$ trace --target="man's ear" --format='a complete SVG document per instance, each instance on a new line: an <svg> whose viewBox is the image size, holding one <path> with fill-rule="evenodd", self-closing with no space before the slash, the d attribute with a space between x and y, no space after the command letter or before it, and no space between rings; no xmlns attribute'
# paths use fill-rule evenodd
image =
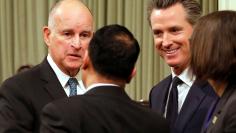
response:
<svg viewBox="0 0 236 133"><path fill-rule="evenodd" d="M130 75L126 82L126 83L130 83L131 79L136 75L136 68L134 67L131 74Z"/></svg>
<svg viewBox="0 0 236 133"><path fill-rule="evenodd" d="M43 32L44 42L45 42L48 47L50 43L49 41L49 37L51 33L50 29L46 26L43 27Z"/></svg>
<svg viewBox="0 0 236 133"><path fill-rule="evenodd" d="M86 69L88 67L89 61L90 60L88 54L88 50L85 50L84 57L83 58L83 62L81 67L82 69Z"/></svg>

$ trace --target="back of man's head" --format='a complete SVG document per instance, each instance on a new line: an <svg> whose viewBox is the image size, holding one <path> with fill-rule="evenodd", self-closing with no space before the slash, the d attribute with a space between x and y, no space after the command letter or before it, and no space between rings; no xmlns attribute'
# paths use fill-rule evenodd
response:
<svg viewBox="0 0 236 133"><path fill-rule="evenodd" d="M140 49L139 45L137 41L129 30L123 26L117 25L107 25L109 26L105 26L97 31L94 35L93 39L91 41L88 49L88 53L92 63L94 70L101 75L106 77L110 79L127 80L129 80L129 78L132 72L138 57L140 50Z"/></svg>
<svg viewBox="0 0 236 133"><path fill-rule="evenodd" d="M147 11L148 11L148 21L150 21L150 17L153 10L156 9L156 10L165 9L170 7L178 3L182 5L185 11L187 16L186 17L187 21L193 26L200 17L202 12L201 9L200 4L195 0L150 0Z"/></svg>

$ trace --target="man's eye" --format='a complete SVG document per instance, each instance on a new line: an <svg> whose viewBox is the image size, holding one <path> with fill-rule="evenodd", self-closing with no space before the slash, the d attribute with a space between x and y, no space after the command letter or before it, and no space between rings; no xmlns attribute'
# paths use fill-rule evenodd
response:
<svg viewBox="0 0 236 133"><path fill-rule="evenodd" d="M64 32L63 35L67 36L71 36L71 33L69 32Z"/></svg>
<svg viewBox="0 0 236 133"><path fill-rule="evenodd" d="M82 34L81 37L88 37L90 35L86 34Z"/></svg>
<svg viewBox="0 0 236 133"><path fill-rule="evenodd" d="M81 36L79 37L84 38L90 38L91 34L89 33L83 33L79 35Z"/></svg>
<svg viewBox="0 0 236 133"><path fill-rule="evenodd" d="M180 30L180 28L173 28L172 27L171 32L179 32Z"/></svg>
<svg viewBox="0 0 236 133"><path fill-rule="evenodd" d="M172 29L172 32L177 32L179 30L175 29Z"/></svg>
<svg viewBox="0 0 236 133"><path fill-rule="evenodd" d="M154 35L157 37L161 37L162 36L162 32L160 31L154 31Z"/></svg>

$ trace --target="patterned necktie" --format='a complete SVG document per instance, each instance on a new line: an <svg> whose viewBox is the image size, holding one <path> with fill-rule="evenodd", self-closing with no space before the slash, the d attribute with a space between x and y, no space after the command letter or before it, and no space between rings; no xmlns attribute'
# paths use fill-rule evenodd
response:
<svg viewBox="0 0 236 133"><path fill-rule="evenodd" d="M178 115L178 92L177 87L181 82L182 84L182 80L180 79L176 76L173 80L171 90L169 95L169 99L167 109L166 119L169 120L170 124L171 129L173 127L175 122Z"/></svg>
<svg viewBox="0 0 236 133"><path fill-rule="evenodd" d="M71 96L77 95L77 88L78 82L76 78L71 78L68 80L68 84L70 88L69 98Z"/></svg>

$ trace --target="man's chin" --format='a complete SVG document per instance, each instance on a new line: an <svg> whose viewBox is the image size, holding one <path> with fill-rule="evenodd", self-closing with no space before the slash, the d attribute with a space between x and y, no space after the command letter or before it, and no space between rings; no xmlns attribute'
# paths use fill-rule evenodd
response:
<svg viewBox="0 0 236 133"><path fill-rule="evenodd" d="M76 71L80 69L82 65L83 64L80 64L76 63L78 64L71 63L67 65L67 68L72 71Z"/></svg>
<svg viewBox="0 0 236 133"><path fill-rule="evenodd" d="M165 60L166 64L170 67L174 67L178 66L179 63L175 61L173 61Z"/></svg>

